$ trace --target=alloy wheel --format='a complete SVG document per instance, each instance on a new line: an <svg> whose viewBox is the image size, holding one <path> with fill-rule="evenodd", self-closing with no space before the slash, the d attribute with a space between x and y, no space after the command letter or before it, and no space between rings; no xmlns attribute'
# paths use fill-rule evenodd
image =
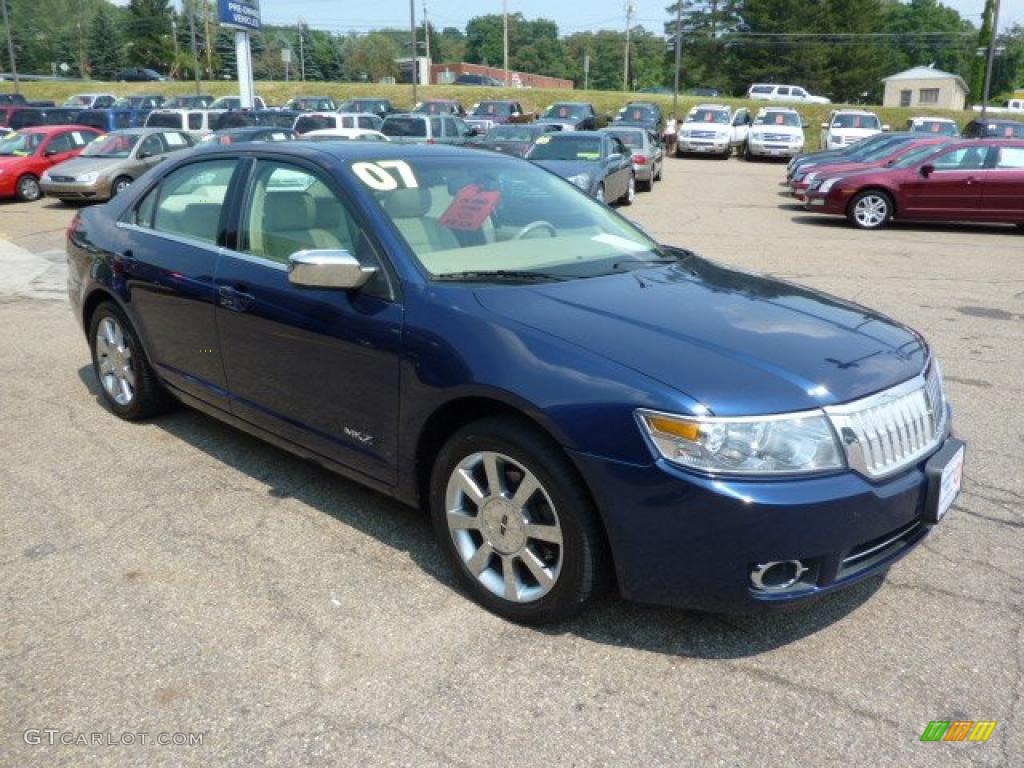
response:
<svg viewBox="0 0 1024 768"><path fill-rule="evenodd" d="M135 398L136 380L135 368L131 348L123 329L115 318L108 316L101 321L97 329L95 341L97 368L101 383L109 397L121 406L129 406Z"/></svg>
<svg viewBox="0 0 1024 768"><path fill-rule="evenodd" d="M520 463L506 455L491 451L481 451L467 456L452 471L447 484L445 502L447 528L459 557L473 578L493 594L513 603L532 603L548 594L557 582L563 564L563 541L561 524L551 497L534 474Z"/></svg>
<svg viewBox="0 0 1024 768"><path fill-rule="evenodd" d="M887 199L877 194L867 194L858 199L854 205L853 215L857 223L864 228L876 228L885 223L889 214L889 204Z"/></svg>
<svg viewBox="0 0 1024 768"><path fill-rule="evenodd" d="M18 183L18 194L23 200L30 201L35 201L41 197L41 191L38 180L32 176L24 176Z"/></svg>

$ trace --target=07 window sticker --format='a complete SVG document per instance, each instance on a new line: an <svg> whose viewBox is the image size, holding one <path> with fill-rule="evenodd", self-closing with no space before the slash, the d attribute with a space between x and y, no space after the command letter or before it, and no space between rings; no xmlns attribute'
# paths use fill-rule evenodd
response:
<svg viewBox="0 0 1024 768"><path fill-rule="evenodd" d="M385 160L385 161L353 163L352 170L361 181L375 191L389 192L401 188L418 188L419 184L413 171L409 164L401 160Z"/></svg>

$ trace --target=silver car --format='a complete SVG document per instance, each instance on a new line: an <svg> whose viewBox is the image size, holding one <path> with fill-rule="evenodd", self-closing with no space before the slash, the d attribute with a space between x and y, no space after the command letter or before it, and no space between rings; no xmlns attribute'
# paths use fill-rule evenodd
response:
<svg viewBox="0 0 1024 768"><path fill-rule="evenodd" d="M648 191L652 189L654 182L662 180L664 160L664 149L656 137L648 129L641 127L618 127L612 126L604 128L599 132L610 134L618 138L631 151L634 173L638 187Z"/></svg>
<svg viewBox="0 0 1024 768"><path fill-rule="evenodd" d="M54 166L44 173L40 181L41 190L47 195L66 201L100 201L109 199L121 192L132 182L171 153L194 146L194 141L190 135L182 131L153 128L134 128L115 131L98 137L85 148L79 156Z"/></svg>

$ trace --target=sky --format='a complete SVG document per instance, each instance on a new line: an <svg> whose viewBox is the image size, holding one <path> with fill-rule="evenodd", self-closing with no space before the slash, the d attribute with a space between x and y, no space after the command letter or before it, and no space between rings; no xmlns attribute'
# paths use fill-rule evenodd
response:
<svg viewBox="0 0 1024 768"><path fill-rule="evenodd" d="M292 23L301 18L314 27L340 32L356 31L361 32L383 27L409 27L409 5L408 0L261 0L263 21L273 23ZM520 12L528 18L547 17L556 21L563 36L579 31L625 27L625 0L507 0L509 13ZM469 18L490 13L501 13L502 0L426 0L428 16L436 27L454 26L463 29ZM661 33L668 16L665 10L672 0L633 0L635 21L652 31ZM1005 29L1015 22L1024 24L1024 0L1002 0L999 29ZM944 4L954 8L974 24L979 24L985 0L944 0ZM422 19L423 0L415 0L417 21Z"/></svg>

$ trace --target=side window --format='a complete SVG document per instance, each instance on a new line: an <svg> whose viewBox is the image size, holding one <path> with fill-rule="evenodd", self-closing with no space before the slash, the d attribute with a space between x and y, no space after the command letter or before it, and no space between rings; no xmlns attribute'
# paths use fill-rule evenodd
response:
<svg viewBox="0 0 1024 768"><path fill-rule="evenodd" d="M95 138L95 134L78 131L74 131L68 134L71 143L74 148L79 148L83 147Z"/></svg>
<svg viewBox="0 0 1024 768"><path fill-rule="evenodd" d="M357 117L358 121L358 127L364 129L374 129L374 122L371 117L365 116Z"/></svg>
<svg viewBox="0 0 1024 768"><path fill-rule="evenodd" d="M796 87L792 89L792 95L803 98L808 96L807 92L802 88Z"/></svg>
<svg viewBox="0 0 1024 768"><path fill-rule="evenodd" d="M198 112L192 112L188 114L188 130L200 130L203 126L203 114Z"/></svg>
<svg viewBox="0 0 1024 768"><path fill-rule="evenodd" d="M63 153L71 150L73 146L70 134L66 133L62 133L52 138L45 151L48 153Z"/></svg>
<svg viewBox="0 0 1024 768"><path fill-rule="evenodd" d="M131 127L131 115L127 112L116 113L114 117L115 125L117 129L121 129Z"/></svg>
<svg viewBox="0 0 1024 768"><path fill-rule="evenodd" d="M141 159L158 155L163 153L163 146L161 142L159 134L155 134L145 138L142 143L136 156Z"/></svg>
<svg viewBox="0 0 1024 768"><path fill-rule="evenodd" d="M612 143L611 152L614 153L623 154L627 154L628 150L620 139L616 137L611 137L611 145Z"/></svg>
<svg viewBox="0 0 1024 768"><path fill-rule="evenodd" d="M378 266L379 261L369 241L346 206L317 174L303 168L272 160L260 160L257 164L250 193L243 209L239 248L244 252L284 265L295 252L303 250L346 250L363 263ZM381 273L378 279L387 280Z"/></svg>
<svg viewBox="0 0 1024 768"><path fill-rule="evenodd" d="M432 138L437 138L442 135L441 118L437 117L430 117L431 135Z"/></svg>
<svg viewBox="0 0 1024 768"><path fill-rule="evenodd" d="M988 147L980 146L968 146L946 152L935 159L932 164L936 171L952 171L975 170L982 168L988 151Z"/></svg>
<svg viewBox="0 0 1024 768"><path fill-rule="evenodd" d="M443 123L444 135L447 137L455 137L459 135L455 119L450 117L443 117Z"/></svg>
<svg viewBox="0 0 1024 768"><path fill-rule="evenodd" d="M340 128L350 129L356 127L354 123L354 118L350 116L344 116L340 118Z"/></svg>
<svg viewBox="0 0 1024 768"><path fill-rule="evenodd" d="M999 156L996 167L1000 169L1024 169L1024 148L1020 147L1001 147L999 150Z"/></svg>
<svg viewBox="0 0 1024 768"><path fill-rule="evenodd" d="M777 91L777 95L782 96L786 96L790 95L790 87L779 87Z"/></svg>
<svg viewBox="0 0 1024 768"><path fill-rule="evenodd" d="M166 176L142 201L136 211L136 224L161 232L189 237L215 244L219 233L222 208L237 161L233 159L218 159L190 164L177 169Z"/></svg>

